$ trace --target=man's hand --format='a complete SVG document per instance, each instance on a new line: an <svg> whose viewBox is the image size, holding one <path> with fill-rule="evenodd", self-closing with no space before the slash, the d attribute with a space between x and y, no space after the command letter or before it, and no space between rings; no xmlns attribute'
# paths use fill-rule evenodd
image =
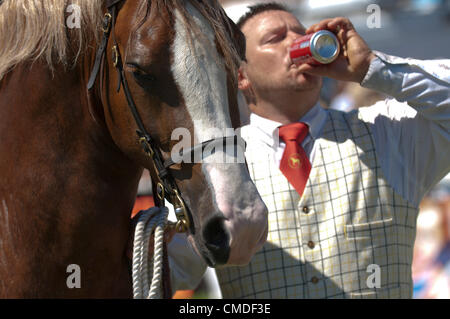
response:
<svg viewBox="0 0 450 319"><path fill-rule="evenodd" d="M311 26L306 30L306 34L313 33L322 30L328 30L334 33L337 37L341 47L340 54L336 60L329 64L317 66L307 64L303 64L298 68L303 72L316 75L325 76L339 80L361 83L367 72L371 61L376 57L362 38L356 31L349 19L341 17L336 18L326 19Z"/></svg>

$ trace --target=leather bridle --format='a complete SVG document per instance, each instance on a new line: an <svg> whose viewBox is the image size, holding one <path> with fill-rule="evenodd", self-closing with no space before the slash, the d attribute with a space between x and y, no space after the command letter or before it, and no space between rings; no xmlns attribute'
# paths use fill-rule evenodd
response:
<svg viewBox="0 0 450 319"><path fill-rule="evenodd" d="M155 174L152 174L152 183L156 188L156 192L155 203L159 206L164 206L164 200L167 199L174 207L177 222L175 226L177 232L185 232L189 229L192 234L195 234L195 230L192 220L192 215L181 195L176 182L169 170L170 167L175 164L171 159L164 160L160 150L157 146L155 142L145 128L131 94L124 71L120 51L114 35L114 28L118 11L117 7L119 3L127 0L105 0L107 11L104 16L102 26L103 36L95 58L94 66L91 72L87 87L89 91L92 89L100 71L111 33L114 42L112 49L112 58L113 64L116 69L118 76L117 92L123 87L128 106L133 116L138 128L136 132L138 140L144 152L151 161ZM235 146L239 145L245 150L245 141L240 137L236 135L234 136L217 138L209 140L194 146L180 154L183 158L204 150L206 146L228 145L226 144L232 141Z"/></svg>

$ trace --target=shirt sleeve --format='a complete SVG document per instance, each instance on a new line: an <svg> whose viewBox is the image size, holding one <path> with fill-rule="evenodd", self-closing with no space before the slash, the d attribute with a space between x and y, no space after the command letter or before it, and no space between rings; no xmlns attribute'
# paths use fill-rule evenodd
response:
<svg viewBox="0 0 450 319"><path fill-rule="evenodd" d="M203 260L194 250L187 238L186 234L175 234L168 246L168 255L171 280L171 287L173 292L180 290L191 290L196 288L199 284L207 268L206 264Z"/></svg>
<svg viewBox="0 0 450 319"><path fill-rule="evenodd" d="M361 108L360 113L363 120L369 123L374 137L375 146L382 170L386 178L393 188L404 198L417 207L424 195L450 171L450 60L432 60L424 61L413 59L405 59L391 56L378 52L374 53L378 56L372 62L366 75L360 85L383 93L394 98L381 101L370 107Z"/></svg>

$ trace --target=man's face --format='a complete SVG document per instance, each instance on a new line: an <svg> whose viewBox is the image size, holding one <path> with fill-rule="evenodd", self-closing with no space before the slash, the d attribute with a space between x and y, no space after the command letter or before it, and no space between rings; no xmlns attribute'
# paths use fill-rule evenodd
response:
<svg viewBox="0 0 450 319"><path fill-rule="evenodd" d="M246 54L247 62L244 68L247 78L251 87L257 95L261 96L276 91L311 91L311 93L317 94L321 86L321 78L316 76L309 75L298 71L298 67L291 62L289 55L289 48L293 40L305 34L305 27L299 22L295 16L288 12L277 10L269 10L261 13L252 17L243 25L242 30L246 38Z"/></svg>

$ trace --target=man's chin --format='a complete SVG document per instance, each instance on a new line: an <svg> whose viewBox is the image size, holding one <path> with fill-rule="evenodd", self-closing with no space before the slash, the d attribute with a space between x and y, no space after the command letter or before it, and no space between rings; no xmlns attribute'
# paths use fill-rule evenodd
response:
<svg viewBox="0 0 450 319"><path fill-rule="evenodd" d="M316 90L320 90L322 86L322 78L319 76L303 73L301 73L296 77L295 82L293 85L293 89L297 91L305 91Z"/></svg>

